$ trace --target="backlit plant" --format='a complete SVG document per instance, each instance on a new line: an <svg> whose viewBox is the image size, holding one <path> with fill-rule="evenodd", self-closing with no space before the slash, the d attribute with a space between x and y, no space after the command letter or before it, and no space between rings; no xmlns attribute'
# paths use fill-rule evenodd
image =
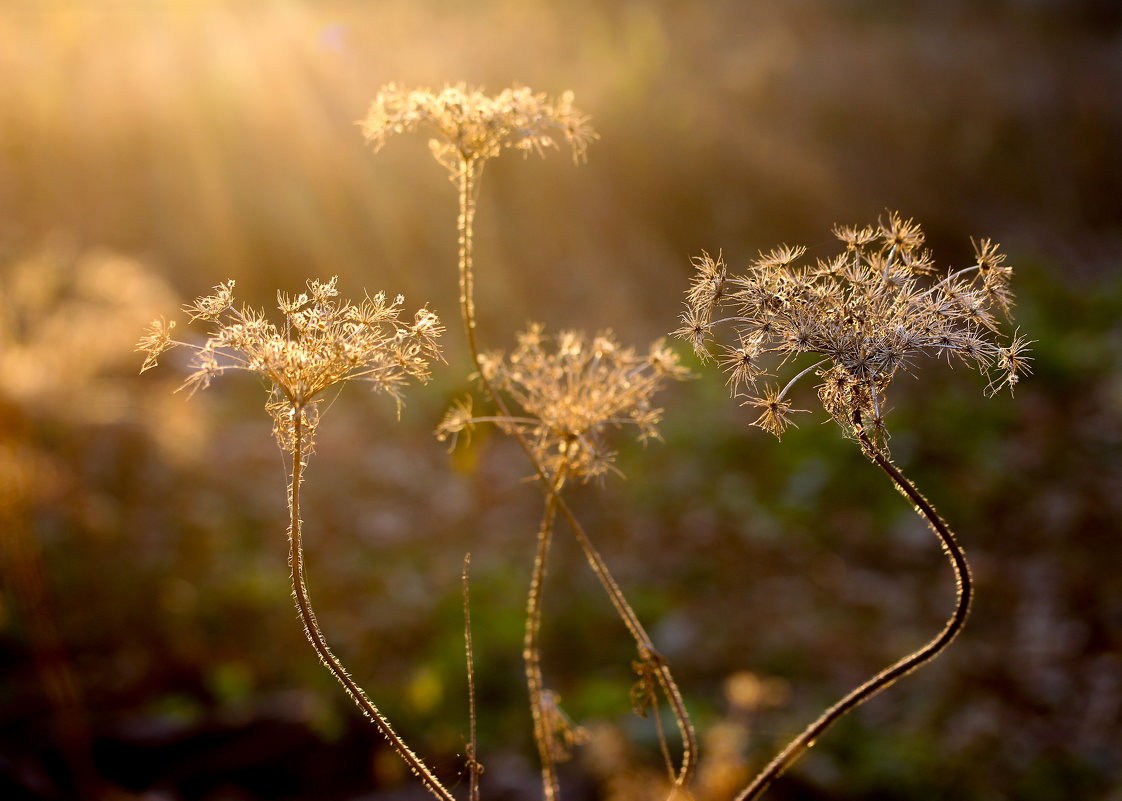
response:
<svg viewBox="0 0 1122 801"><path fill-rule="evenodd" d="M933 529L949 559L956 578L957 603L943 630L922 648L902 658L848 694L807 727L738 795L738 801L756 798L838 718L943 651L965 624L972 595L971 575L965 555L948 525L890 458L885 396L898 373L913 371L922 357L939 357L977 369L989 378L988 393L1013 387L1030 371L1029 343L1017 333L1002 341L1002 321L1009 319L1013 299L1009 286L1012 273L997 245L986 238L975 244L975 263L943 275L936 269L919 225L892 212L877 226L835 228L844 248L836 257L803 266L804 248L783 246L759 257L742 273L730 274L723 259L699 256L678 335L690 341L703 359L711 359L710 342L721 342L718 358L732 393L759 414L752 424L778 436L794 423L793 392L802 379L816 379L819 401L847 435L857 441L863 453L888 476ZM785 383L764 381L785 367L795 374Z"/></svg>
<svg viewBox="0 0 1122 801"><path fill-rule="evenodd" d="M547 719L552 713L551 696L542 691L537 643L541 584L554 513L559 511L573 531L587 559L636 644L639 657L636 666L647 702L658 689L666 696L682 739L682 758L676 771L666 757L676 787L685 786L693 770L697 740L680 692L669 669L585 531L559 492L566 473L606 466L607 462L584 448L579 438L563 443L552 442L557 432L541 433L551 426L541 417L526 425L536 415L521 401L534 401L501 370L502 356L484 357L477 340L474 301L474 222L479 179L486 163L508 149L542 153L564 139L577 162L584 159L588 145L597 138L585 115L574 107L571 91L553 101L524 87L505 89L494 97L459 84L435 93L427 89L409 90L390 84L378 93L361 125L365 137L379 150L389 136L418 129L432 133L429 145L434 158L446 169L457 188L459 211L457 219L460 306L471 356L483 390L498 412L493 418L514 436L530 462L546 499L546 512L538 538L538 549L527 605L525 661L545 798L552 801L559 793L553 764L558 753ZM454 407L442 430L445 435L471 419L470 405ZM511 402L522 406L530 415L521 417L510 409ZM570 413L581 405L573 398L567 398ZM609 386L596 386L593 392L612 392Z"/></svg>
<svg viewBox="0 0 1122 801"><path fill-rule="evenodd" d="M518 406L514 416L473 416L470 398L450 409L437 431L441 438L454 437L480 423L493 423L527 442L538 465L545 471L553 491L546 493L527 604L524 657L535 736L542 765L543 785L547 797L558 796L555 763L569 757L573 745L583 740L581 730L574 728L559 706L559 695L545 688L539 648L542 592L558 502L565 484L571 480L586 482L617 470L608 437L616 428L632 427L641 442L656 437L662 410L654 406L651 399L666 380L690 377L673 352L657 341L645 355L619 345L611 332L602 332L591 339L569 330L551 340L539 325L532 325L518 337L518 345L510 354L492 353L482 355L482 377ZM667 763L671 765L657 706L658 665L655 655L640 648L640 660L635 664L645 691L632 693L635 712L645 717L651 711ZM617 603L617 610L637 641L643 636L629 607ZM623 596L609 574L597 572L602 582L611 587L613 601Z"/></svg>
<svg viewBox="0 0 1122 801"><path fill-rule="evenodd" d="M566 91L555 101L526 87L506 88L494 97L461 84L446 87L438 93L427 89L408 90L391 83L378 92L360 126L366 139L379 151L390 136L416 130L430 132L429 148L437 162L449 172L458 192L459 273L462 311L473 359L478 367L479 349L475 334L473 252L474 215L477 203L478 183L486 163L508 149L542 155L563 140L570 146L575 163L584 160L588 145L598 137L588 123L588 117L573 106L574 94Z"/></svg>
<svg viewBox="0 0 1122 801"><path fill-rule="evenodd" d="M402 319L402 297L389 299L383 292L355 304L338 298L335 278L327 282L308 281L308 291L293 296L278 293L278 306L284 318L280 327L268 321L262 311L234 304L232 280L214 287L214 292L185 307L191 322L202 321L211 327L202 345L173 339L175 321L156 320L137 345L147 355L141 372L155 366L160 355L171 347L191 350L193 370L183 387L192 391L208 387L214 378L228 371L250 372L263 379L269 393L265 409L273 420L274 435L280 448L291 457L288 484L290 563L293 594L308 638L319 658L435 797L448 801L454 799L422 760L413 753L327 645L309 598L304 565L300 508L300 491L307 462L314 449L320 407L327 390L351 381L367 382L374 391L390 394L400 405L402 386L411 379L427 380L430 362L441 357L437 340L443 329L436 315L424 307L415 313L411 322Z"/></svg>

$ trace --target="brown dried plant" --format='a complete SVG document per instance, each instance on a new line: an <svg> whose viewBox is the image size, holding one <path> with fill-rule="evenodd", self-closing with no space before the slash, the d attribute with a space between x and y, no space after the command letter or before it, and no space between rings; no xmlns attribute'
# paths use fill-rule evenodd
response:
<svg viewBox="0 0 1122 801"><path fill-rule="evenodd" d="M508 355L497 352L482 355L482 377L517 406L516 416L473 416L470 399L451 408L437 430L440 439L455 438L478 423L493 423L526 441L554 491L546 494L527 603L523 654L535 737L542 765L543 785L547 798L558 794L555 764L569 758L573 747L586 741L584 730L574 726L560 707L560 695L545 687L540 657L539 636L542 619L542 595L558 500L567 481L587 481L602 477L609 471L619 472L607 439L613 430L633 426L640 442L657 437L662 410L654 406L651 398L667 379L688 379L689 373L661 340L653 343L645 355L621 346L609 330L590 338L568 330L551 339L540 325L533 324L518 336L517 347ZM653 655L640 647L639 670L647 690L636 710L642 715L657 707L659 664ZM671 764L659 716L653 715L667 764ZM619 609L626 622L627 611Z"/></svg>
<svg viewBox="0 0 1122 801"><path fill-rule="evenodd" d="M479 422L494 422L507 431L520 430L555 485L571 478L585 481L618 470L613 464L615 455L606 445L610 431L633 425L641 442L657 437L662 410L652 405L652 397L667 378L684 379L691 375L661 339L652 344L646 355L620 345L611 331L600 332L590 339L577 331L562 331L555 339L548 336L540 324L532 324L517 337L517 347L508 355L498 351L482 355L482 372L491 385L505 393L523 412L517 417L472 417L470 399L448 411L437 432L441 439L453 436Z"/></svg>
<svg viewBox="0 0 1122 801"><path fill-rule="evenodd" d="M525 87L506 88L494 97L460 83L437 92L426 89L408 90L391 83L380 90L361 125L368 140L380 149L388 136L422 128L429 128L437 136L429 142L434 157L453 173L467 161L483 162L499 155L506 148L541 154L548 148L556 148L558 134L571 145L575 161L583 159L587 146L597 136L588 125L588 117L573 106L574 94L567 91L554 101Z"/></svg>
<svg viewBox="0 0 1122 801"><path fill-rule="evenodd" d="M641 660L649 665L673 712L682 740L682 757L674 779L676 787L684 786L693 771L696 737L680 692L671 673L590 538L560 494L565 475L576 466L562 465L531 436L542 431L539 423L520 425L496 381L503 376L495 368L496 361L482 355L477 339L474 300L474 223L479 181L484 165L507 148L542 154L563 138L568 144L577 163L584 159L587 146L597 138L585 115L573 106L573 94L567 91L555 102L524 87L507 89L492 97L463 85L451 86L436 94L428 89L407 90L392 84L380 90L361 125L365 137L379 150L389 136L420 128L433 133L429 148L438 162L447 169L458 190L459 212L457 219L460 305L471 357L485 393L498 412L494 419L503 421L504 430L513 435L530 462L546 499L546 510L538 537L538 548L528 601L525 659L537 745L542 762L543 793L547 801L553 801L559 793L554 766L555 742L545 723L548 697L533 676L540 660L536 644L541 577L555 513L560 512L573 531L589 563L636 644ZM457 420L466 424L472 413L469 405L460 404L445 421L444 434L452 433ZM588 459L582 470L607 463L577 449L571 455Z"/></svg>
<svg viewBox="0 0 1122 801"><path fill-rule="evenodd" d="M479 366L479 349L475 334L473 254L473 232L479 180L485 164L508 148L543 155L547 149L558 148L558 139L565 139L577 164L585 158L588 145L598 137L588 123L588 117L573 106L574 94L566 91L555 101L526 87L506 88L494 97L462 84L446 87L440 92L424 89L408 90L391 83L380 90L360 124L365 138L379 151L390 136L419 129L434 134L428 144L436 161L447 169L458 190L459 212L458 216L460 301L473 361Z"/></svg>
<svg viewBox="0 0 1122 801"><path fill-rule="evenodd" d="M973 592L967 559L951 530L914 485L891 460L885 423L886 393L899 371L912 372L921 356L940 357L975 368L988 377L987 394L1014 387L1031 369L1027 340L1015 332L1004 345L1000 340L1001 320L1010 320L1013 298L1009 285L1012 273L997 245L986 238L975 244L975 264L939 276L919 225L892 212L876 226L834 228L845 248L836 257L807 266L799 265L806 248L783 246L761 255L742 274L730 275L723 259L704 254L695 260L696 274L687 293L687 306L676 334L692 342L696 352L707 360L716 332L731 329L718 355L732 393L760 412L753 424L779 437L793 422L792 390L807 375L818 377L818 396L825 410L891 480L936 533L956 575L956 606L942 631L927 644L878 673L825 712L790 743L736 799L755 799L837 719L908 673L939 655L964 626ZM758 388L766 375L802 358L812 361L781 386L778 382Z"/></svg>
<svg viewBox="0 0 1122 801"><path fill-rule="evenodd" d="M155 320L136 348L147 354L141 372L156 366L159 356L173 346L191 349L193 371L182 386L192 392L208 386L213 378L230 370L253 373L264 379L269 392L265 409L273 420L275 441L291 458L288 486L290 562L293 593L309 642L328 669L429 790L442 801L453 801L453 796L409 748L327 645L310 601L305 574L300 513L300 491L308 459L314 448L320 405L327 390L353 380L369 383L373 390L390 394L400 406L402 386L410 379L427 380L430 361L441 358L437 340L443 330L437 316L424 307L416 312L411 323L401 319L403 298L388 299L383 292L355 304L338 298L335 277L328 282L308 281L307 290L294 296L278 293L278 306L285 320L280 327L268 321L262 311L234 304L232 280L214 287L214 291L183 308L191 320L211 324L207 339L200 345L173 339L174 321Z"/></svg>

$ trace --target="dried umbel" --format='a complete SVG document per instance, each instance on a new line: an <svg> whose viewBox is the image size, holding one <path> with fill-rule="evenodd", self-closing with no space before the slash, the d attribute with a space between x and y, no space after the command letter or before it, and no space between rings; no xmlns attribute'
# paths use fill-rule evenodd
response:
<svg viewBox="0 0 1122 801"><path fill-rule="evenodd" d="M606 445L610 430L633 425L640 441L656 438L662 410L652 405L652 397L667 379L688 379L689 373L661 340L652 344L646 355L620 345L609 330L590 338L575 331L564 331L554 339L544 334L542 326L535 324L518 335L517 346L509 355L496 353L482 355L483 377L515 403L522 415L506 417L472 417L470 400L449 410L437 432L441 438L453 436L479 422L494 422L509 431L520 430L556 485L569 477L586 481L614 469L614 452Z"/></svg>
<svg viewBox="0 0 1122 801"><path fill-rule="evenodd" d="M557 148L560 138L569 143L575 160L583 160L587 145L597 137L588 124L588 118L573 106L573 92L566 92L554 101L525 87L506 88L493 97L463 84L445 87L440 93L424 89L408 90L391 83L379 91L361 125L365 137L379 150L390 135L424 128L434 134L429 146L437 161L453 172L460 171L464 162L483 161L496 157L506 148L541 154L548 148Z"/></svg>
<svg viewBox="0 0 1122 801"><path fill-rule="evenodd" d="M652 398L668 379L685 379L691 375L660 339L645 354L620 345L609 330L590 337L569 330L551 338L535 323L519 335L511 354L491 353L480 356L480 379L500 411L498 415L475 417L470 399L451 408L438 429L439 438L454 438L479 423L495 423L522 443L547 489L529 591L523 650L535 737L541 759L544 799L554 801L560 794L555 764L567 758L573 746L583 741L582 730L574 728L559 706L559 696L545 685L539 644L543 585L557 511L566 512L561 492L568 480L588 481L615 469L615 453L607 446L610 433L623 427L633 427L641 442L656 437L662 410L653 405ZM692 730L680 696L667 667L649 643L649 638L593 545L570 512L568 516L579 543L636 642L645 669L643 715L651 708L673 784L686 782L692 753ZM657 709L659 691L666 695L686 743L679 775L675 777Z"/></svg>
<svg viewBox="0 0 1122 801"><path fill-rule="evenodd" d="M174 322L155 320L137 348L147 354L142 371L154 367L161 352L176 346L193 349L193 371L183 386L191 391L207 387L213 378L229 370L246 371L264 377L271 390L266 408L273 419L277 442L286 452L294 451L296 422L299 417L304 454L311 448L318 419L317 407L326 389L350 380L362 381L400 401L400 389L408 379L427 379L430 361L441 358L437 340L443 329L435 314L422 307L409 323L401 319L403 297L389 298L382 292L354 304L338 298L336 277L326 282L308 281L307 291L294 296L278 293L278 307L285 319L280 327L266 320L263 312L234 304L232 281L216 286L213 293L199 298L185 308L192 322L200 320L212 324L208 337L202 346L173 340Z"/></svg>
<svg viewBox="0 0 1122 801"><path fill-rule="evenodd" d="M400 401L400 388L409 378L427 379L430 361L440 357L437 339L443 330L435 314L422 307L409 324L401 319L403 298L388 299L383 292L355 304L338 298L335 277L328 282L308 281L307 291L294 296L278 293L278 306L285 320L280 327L267 321L262 312L234 304L232 280L214 287L214 292L184 307L191 320L211 323L210 335L201 346L173 340L174 322L155 321L137 347L147 355L141 371L154 367L160 354L174 346L192 349L194 370L183 386L191 390L207 387L213 377L229 370L245 371L265 378L270 390L266 409L274 420L274 433L280 447L291 456L288 479L289 557L293 595L308 639L319 658L361 710L368 716L427 789L441 801L455 801L453 796L402 739L329 648L311 604L305 575L301 511L301 489L318 422L318 406L327 389L353 380L364 381Z"/></svg>
<svg viewBox="0 0 1122 801"><path fill-rule="evenodd" d="M677 334L691 341L698 354L710 358L709 344L719 329L731 329L718 358L734 394L747 389L746 403L760 410L754 424L778 436L794 421L790 392L800 378L812 373L819 379L818 394L825 408L851 436L859 426L884 439L885 394L898 371L910 371L921 356L943 357L967 365L989 376L988 392L1015 387L1021 377L1031 372L1027 341L1015 333L1007 344L1000 342L1000 320L1008 319L1013 301L1009 283L1012 273L997 245L986 238L975 244L975 264L939 277L918 225L893 213L876 227L834 229L845 248L837 257L803 266L804 248L783 246L759 257L740 275L730 275L723 260L704 254L695 260L696 274L687 296L687 307ZM784 365L807 353L821 357L783 384L760 385L773 365Z"/></svg>
<svg viewBox="0 0 1122 801"><path fill-rule="evenodd" d="M996 245L987 239L975 244L975 263L939 276L918 225L893 212L876 227L834 228L845 249L836 257L810 266L799 265L805 248L783 246L759 257L743 274L730 276L723 260L705 254L694 261L698 271L687 293L687 307L677 334L690 340L702 358L710 358L709 345L717 330L732 329L719 358L733 393L748 390L746 403L760 410L754 424L778 436L792 423L791 389L805 376L815 373L823 406L912 505L936 535L955 575L957 602L942 631L923 646L884 669L845 696L804 729L741 792L736 801L756 799L837 720L907 674L937 657L963 629L972 599L972 580L966 556L949 526L889 456L884 415L886 393L898 372L911 370L920 357L939 357L962 362L989 376L988 393L1015 386L1030 371L1029 342L1015 333L1002 345L1000 319L1009 320L1013 300L1009 285L1012 272ZM792 361L790 380L757 389L764 376Z"/></svg>

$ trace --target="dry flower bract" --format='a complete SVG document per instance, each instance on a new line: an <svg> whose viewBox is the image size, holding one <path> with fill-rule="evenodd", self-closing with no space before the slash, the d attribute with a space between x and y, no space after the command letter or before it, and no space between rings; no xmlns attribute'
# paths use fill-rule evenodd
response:
<svg viewBox="0 0 1122 801"><path fill-rule="evenodd" d="M448 86L439 92L423 89L408 90L390 83L379 91L361 125L365 137L379 150L390 135L423 128L435 134L429 146L436 160L454 173L466 162L480 162L498 156L505 147L541 154L548 148L557 148L559 138L569 143L575 161L583 160L588 143L598 138L588 124L588 117L573 106L573 93L567 90L554 101L525 87L506 88L493 97L463 84Z"/></svg>
<svg viewBox="0 0 1122 801"><path fill-rule="evenodd" d="M805 248L783 246L759 257L742 274L730 276L722 258L704 254L695 260L695 273L677 335L691 342L697 354L709 359L709 345L718 327L731 327L735 344L724 346L719 360L734 394L757 383L765 373L763 359L778 367L807 353L820 357L781 387L774 386L745 398L761 412L753 424L779 436L792 422L788 394L798 380L812 371L819 379L818 393L823 406L848 433L855 434L858 427L883 437L886 390L899 370L910 370L919 356L940 356L973 367L989 377L988 392L1015 387L1021 377L1031 372L1028 340L1015 333L1008 344L999 343L1000 319L1008 319L1013 300L1009 285L1012 272L996 244L987 239L975 243L975 264L938 278L919 225L892 212L875 227L836 227L834 233L845 244L844 252L833 259L799 267Z"/></svg>
<svg viewBox="0 0 1122 801"><path fill-rule="evenodd" d="M507 394L520 408L525 417L472 417L470 403L458 403L447 413L437 433L443 438L459 433L477 422L494 422L506 430L522 430L541 464L552 476L563 470L565 475L586 480L610 471L615 454L606 447L607 433L615 428L634 424L641 442L658 435L657 426L663 412L650 401L666 379L688 379L689 373L662 341L655 342L645 355L619 345L611 331L602 332L591 338L569 330L551 338L544 334L542 326L534 324L519 335L516 348L507 356L500 353L485 354L481 362L485 378L497 389Z"/></svg>
<svg viewBox="0 0 1122 801"><path fill-rule="evenodd" d="M212 378L231 369L258 374L269 381L270 395L266 408L272 417L277 441L284 450L293 452L296 415L300 418L304 452L312 445L317 419L317 406L327 388L352 380L367 381L375 390L388 393L400 403L400 388L409 378L427 379L431 360L441 358L437 340L443 329L435 314L422 307L409 323L401 319L403 297L389 299L383 292L354 303L339 299L335 277L326 282L308 281L307 290L294 296L278 293L278 306L285 320L280 327L266 320L263 312L234 304L233 281L218 285L210 295L200 297L184 308L191 321L203 321L212 325L206 340L201 346L172 339L174 322L155 320L136 348L147 355L141 371L154 367L161 352L178 345L193 350L192 372L182 387L193 391L208 386Z"/></svg>

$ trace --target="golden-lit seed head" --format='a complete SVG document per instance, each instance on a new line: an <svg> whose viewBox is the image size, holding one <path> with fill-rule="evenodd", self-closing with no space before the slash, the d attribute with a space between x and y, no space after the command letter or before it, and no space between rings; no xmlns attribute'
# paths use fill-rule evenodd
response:
<svg viewBox="0 0 1122 801"><path fill-rule="evenodd" d="M410 90L389 83L380 90L360 124L364 135L377 151L390 136L422 128L434 135L428 144L436 160L455 174L468 162L481 162L495 157L508 148L542 155L546 149L557 148L561 139L568 144L576 161L584 160L588 145L598 137L588 123L588 117L573 105L573 93L566 91L554 101L525 87L506 88L494 97L462 84L447 86L440 92L423 89Z"/></svg>
<svg viewBox="0 0 1122 801"><path fill-rule="evenodd" d="M148 330L140 339L137 344L136 350L146 353L146 357L140 371L142 373L157 365L159 355L172 346L172 332L176 324L175 321L167 321L162 317L151 323Z"/></svg>
<svg viewBox="0 0 1122 801"><path fill-rule="evenodd" d="M872 226L857 227L853 226L834 226L833 232L837 238L847 245L847 250L854 250L862 248L876 240L877 232Z"/></svg>
<svg viewBox="0 0 1122 801"><path fill-rule="evenodd" d="M481 421L494 422L506 430L519 430L524 434L540 463L552 476L563 470L566 476L586 480L613 470L614 453L606 447L608 432L626 425L634 426L641 441L656 437L662 410L653 406L652 397L668 378L679 380L692 377L662 340L654 342L645 356L620 345L611 331L601 332L590 338L578 332L564 331L555 336L545 335L543 327L535 323L519 335L516 347L508 354L486 353L481 360L482 373L491 384L510 398L517 409L510 418L473 417L470 401L457 404L447 413L437 433L443 440Z"/></svg>
<svg viewBox="0 0 1122 801"><path fill-rule="evenodd" d="M765 254L761 253L755 261L754 266L759 269L772 269L785 268L790 266L804 255L806 251L805 246L795 246L781 245Z"/></svg>
<svg viewBox="0 0 1122 801"><path fill-rule="evenodd" d="M430 361L441 358L437 340L443 330L436 316L426 308L419 309L411 324L400 320L403 299L399 296L390 302L383 292L355 303L338 299L337 280L307 282L307 291L294 295L278 292L278 306L284 318L281 327L268 322L262 311L235 306L232 295L233 281L215 286L215 292L184 307L192 321L203 320L212 323L207 338L201 346L171 339L173 324L157 319L137 345L147 355L141 371L152 368L161 352L178 345L193 350L193 371L182 386L192 391L208 387L214 377L232 369L261 375L271 387L266 409L274 421L274 433L281 447L291 452L295 446L297 429L305 452L310 451L318 421L318 404L327 388L352 380L363 381L401 401L400 388L409 378L427 380Z"/></svg>
<svg viewBox="0 0 1122 801"><path fill-rule="evenodd" d="M889 212L887 220L878 222L880 235L889 246L908 251L917 249L924 241L924 236L920 226L911 219L904 220L898 212Z"/></svg>
<svg viewBox="0 0 1122 801"><path fill-rule="evenodd" d="M232 295L235 282L231 280L225 283L215 286L212 294L198 297L193 303L184 306L184 311L189 315L191 323L199 320L212 321L216 320L225 312L231 308L233 302Z"/></svg>
<svg viewBox="0 0 1122 801"><path fill-rule="evenodd" d="M1009 345L1000 344L999 315L1008 319L1013 300L1009 284L1012 273L997 245L986 238L974 243L976 263L938 278L919 224L892 211L875 226L833 228L846 249L838 256L808 269L796 267L805 249L784 245L760 256L741 274L729 275L723 263L705 254L694 260L696 273L686 294L686 307L675 335L688 340L704 358L718 328L732 328L733 344L723 345L718 364L726 371L732 393L755 386L765 371L765 362L783 365L806 354L810 363L781 389L772 387L746 401L761 411L754 424L779 436L792 422L788 392L808 372L820 377L819 396L825 408L850 435L860 427L883 439L884 396L898 370L910 370L919 356L952 357L989 376L988 392L1014 386L1030 371L1029 342L1017 333Z"/></svg>
<svg viewBox="0 0 1122 801"><path fill-rule="evenodd" d="M763 429L779 438L789 426L797 426L790 417L793 413L807 411L792 408L791 401L783 397L778 387L768 387L761 396L747 396L742 405L756 407L761 413L751 424Z"/></svg>

